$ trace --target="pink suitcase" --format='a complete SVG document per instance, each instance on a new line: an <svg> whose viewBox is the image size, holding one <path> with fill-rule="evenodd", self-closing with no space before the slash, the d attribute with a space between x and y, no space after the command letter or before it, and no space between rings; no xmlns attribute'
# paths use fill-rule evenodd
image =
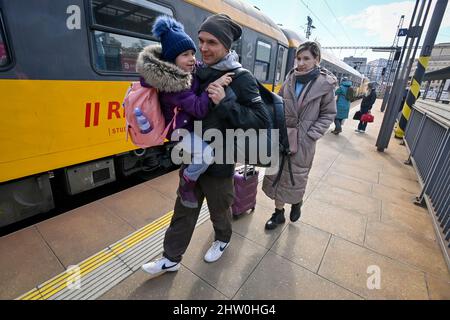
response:
<svg viewBox="0 0 450 320"><path fill-rule="evenodd" d="M234 177L234 188L235 193L234 202L232 206L232 215L236 218L250 210L254 211L256 204L256 199L258 183L258 179L259 173L254 166L246 167L236 170Z"/></svg>

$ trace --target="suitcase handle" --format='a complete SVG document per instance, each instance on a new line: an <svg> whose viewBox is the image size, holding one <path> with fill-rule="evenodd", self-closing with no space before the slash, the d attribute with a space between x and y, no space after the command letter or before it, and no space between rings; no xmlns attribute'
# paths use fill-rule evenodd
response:
<svg viewBox="0 0 450 320"><path fill-rule="evenodd" d="M252 176L256 174L257 173L256 168L254 165L250 166L251 167L248 171L247 168L249 166L245 165L244 164L244 169L240 169L238 172L239 174L243 174L243 175L245 179L248 179L249 176Z"/></svg>

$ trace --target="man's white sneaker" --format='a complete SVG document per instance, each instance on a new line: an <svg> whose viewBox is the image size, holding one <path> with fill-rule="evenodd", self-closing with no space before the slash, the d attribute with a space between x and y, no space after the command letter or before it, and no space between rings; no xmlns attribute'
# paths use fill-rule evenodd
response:
<svg viewBox="0 0 450 320"><path fill-rule="evenodd" d="M228 247L229 243L221 242L223 241L215 240L212 245L205 255L204 258L205 261L210 263L213 262L217 261L222 255L225 249Z"/></svg>
<svg viewBox="0 0 450 320"><path fill-rule="evenodd" d="M159 259L158 259L143 265L141 266L142 270L152 275L161 273L166 272L173 272L178 271L180 267L180 263L173 262L168 259L164 257Z"/></svg>

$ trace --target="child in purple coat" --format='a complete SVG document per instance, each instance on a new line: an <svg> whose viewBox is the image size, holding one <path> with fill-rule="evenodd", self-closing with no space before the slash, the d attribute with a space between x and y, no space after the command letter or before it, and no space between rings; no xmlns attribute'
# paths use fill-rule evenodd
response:
<svg viewBox="0 0 450 320"><path fill-rule="evenodd" d="M153 28L153 35L161 39L161 45L151 45L147 47L140 53L137 63L137 70L141 76L141 85L158 88L161 107L167 126L176 114L174 126L170 128L167 139L170 139L174 130L185 129L189 131L189 135L183 137L176 150L189 150L192 157L192 163L187 166L180 173L180 185L177 192L183 206L196 209L199 205L194 192L195 183L213 161L213 152L210 146L199 136L193 132L195 120L203 119L207 115L209 108L209 99L207 91L201 92L198 78L195 75L195 70L198 65L195 59L196 46L193 41L185 32L182 24L167 15L156 18ZM232 81L229 73L216 81L220 85L226 86Z"/></svg>

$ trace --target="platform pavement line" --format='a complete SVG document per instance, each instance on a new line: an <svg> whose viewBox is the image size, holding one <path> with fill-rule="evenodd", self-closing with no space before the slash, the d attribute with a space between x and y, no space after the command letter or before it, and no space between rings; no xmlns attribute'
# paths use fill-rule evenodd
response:
<svg viewBox="0 0 450 320"><path fill-rule="evenodd" d="M110 261L116 257L116 253L108 248L107 248L80 264L80 276L82 277L86 275ZM61 275L38 287L43 299L47 299L67 287L69 274L67 270ZM127 242L134 239L143 233L150 234L162 228L169 223L173 212L169 212L168 214L124 239L118 242L119 245L124 242L128 245L124 245L123 248L132 247Z"/></svg>
<svg viewBox="0 0 450 320"><path fill-rule="evenodd" d="M143 263L158 256L162 251L165 232L168 226L159 230L139 243L131 249L122 252L122 255L131 255L138 254L138 260L134 259L133 265L128 261L124 259L124 256L116 256L116 262L112 261L100 268L104 270L98 270L92 274L87 275L83 280L83 290L72 290L66 289L49 299L59 299L88 300L96 299L105 293L139 269ZM206 206L202 206L201 213L197 226L209 218L209 213Z"/></svg>
<svg viewBox="0 0 450 320"><path fill-rule="evenodd" d="M126 253L139 244L147 245L146 241L158 232L162 233L161 242L163 241L163 235L170 222L173 212L173 210L160 219L112 245L80 264L80 277L82 281L89 278L95 271L105 266L113 260L122 258L118 255ZM64 293L58 294L67 288L69 275L67 271L48 281L17 299L25 300L36 299L34 300L51 299L57 296L68 296ZM209 213L207 207L205 206L200 210L204 212L199 217L197 226L209 219ZM132 267L121 261L119 268L127 267L129 270ZM161 250L154 252L158 255ZM144 255L143 260L147 259ZM148 250L152 250L150 247Z"/></svg>
<svg viewBox="0 0 450 320"><path fill-rule="evenodd" d="M143 235L149 236L159 230L163 228L169 224L173 214L173 210L162 217L116 243L113 247L112 250L108 248L103 250L79 264L80 272L81 277L103 265L115 257L117 253L122 252L130 248L141 240ZM66 271L39 286L16 299L21 300L37 299L37 294L42 295L41 299L46 299L52 295L63 289L67 286L67 279L71 276L71 272Z"/></svg>
<svg viewBox="0 0 450 320"><path fill-rule="evenodd" d="M108 264L116 264L116 267L121 268L128 267L132 274L145 261L150 257L146 253L150 252L159 254L158 249L148 245L151 241L152 236L157 236L158 233L165 233L164 229L170 222L173 212L173 210L162 217L132 234L103 250L79 264L80 272L79 276L81 281L87 279L91 282L97 283L100 282L90 278L97 273L101 273L100 269L108 269ZM67 288L72 273L68 270L63 273L51 279L28 292L17 299L22 300L42 300L70 296L74 299L73 290ZM209 212L205 201L201 209L196 228L209 218ZM127 256L138 256L131 261L123 261L121 255ZM122 272L119 277L115 282L121 282L123 276L128 277L130 272ZM260 169L259 182L261 182L263 178L264 169ZM89 295L83 291L80 293L84 296ZM160 243L164 238L160 235ZM71 290L67 295L64 291ZM119 261L123 263L116 263ZM105 284L110 287L108 283Z"/></svg>

